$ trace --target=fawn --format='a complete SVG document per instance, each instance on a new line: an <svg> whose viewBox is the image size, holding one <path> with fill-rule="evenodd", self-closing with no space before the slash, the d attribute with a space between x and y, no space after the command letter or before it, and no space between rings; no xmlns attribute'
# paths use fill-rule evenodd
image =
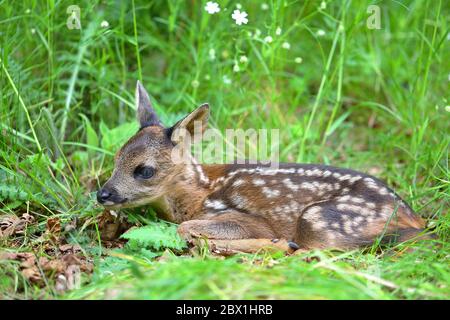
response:
<svg viewBox="0 0 450 320"><path fill-rule="evenodd" d="M187 163L178 164L171 161L171 151L181 141L173 134L178 130L185 130L192 134L194 121L200 121L203 130L206 126L209 114L209 106L205 103L170 128L164 127L153 110L148 94L138 80L136 90L137 117L141 128L115 155L115 168L110 178L97 193L98 202L107 208L114 209L150 205L156 210L158 217L179 224L178 233L187 240L204 239L216 250L254 252L262 248L274 248L292 252L298 249L305 250L317 248L351 249L370 245L382 235L384 241L402 241L418 236L426 225L402 199L377 178L353 170L313 164L280 164L278 169L246 164L201 165L192 156Z"/></svg>

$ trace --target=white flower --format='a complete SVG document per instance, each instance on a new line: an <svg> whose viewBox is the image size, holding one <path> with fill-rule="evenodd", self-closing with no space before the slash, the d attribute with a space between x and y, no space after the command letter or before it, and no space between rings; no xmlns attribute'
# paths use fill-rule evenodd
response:
<svg viewBox="0 0 450 320"><path fill-rule="evenodd" d="M269 9L269 5L266 3L262 3L261 5L261 9L265 11Z"/></svg>
<svg viewBox="0 0 450 320"><path fill-rule="evenodd" d="M339 24L338 30L341 32L342 32L346 29L345 28L343 24Z"/></svg>
<svg viewBox="0 0 450 320"><path fill-rule="evenodd" d="M26 14L30 14L31 12L30 8L29 10L28 8L25 12Z"/></svg>
<svg viewBox="0 0 450 320"><path fill-rule="evenodd" d="M210 49L208 55L209 53L209 58L212 62L213 59L214 61L216 57L215 53L215 50L214 49Z"/></svg>
<svg viewBox="0 0 450 320"><path fill-rule="evenodd" d="M233 14L232 15L232 19L234 19L236 24L239 25L246 24L248 23L248 19L247 18L248 14L246 12L238 10L234 10Z"/></svg>
<svg viewBox="0 0 450 320"><path fill-rule="evenodd" d="M324 30L320 29L319 29L316 34L320 37L325 35L326 34Z"/></svg>
<svg viewBox="0 0 450 320"><path fill-rule="evenodd" d="M205 80L210 80L210 75L208 74L207 73L204 77Z"/></svg>
<svg viewBox="0 0 450 320"><path fill-rule="evenodd" d="M243 6L239 3L237 3L236 6L237 9L241 9L242 7Z"/></svg>
<svg viewBox="0 0 450 320"><path fill-rule="evenodd" d="M35 28L31 28L31 30L30 30L32 34L35 34L36 33L36 29Z"/></svg>
<svg viewBox="0 0 450 320"><path fill-rule="evenodd" d="M279 36L280 34L281 36L282 31L283 30L279 27L278 26L275 32L275 34Z"/></svg>
<svg viewBox="0 0 450 320"><path fill-rule="evenodd" d="M325 10L327 6L326 2L324 1L322 1L320 5L320 9L323 10Z"/></svg>
<svg viewBox="0 0 450 320"><path fill-rule="evenodd" d="M289 50L291 47L289 42L283 42L282 47L284 49Z"/></svg>
<svg viewBox="0 0 450 320"><path fill-rule="evenodd" d="M198 80L193 80L191 83L192 87L194 88L198 88L200 84Z"/></svg>
<svg viewBox="0 0 450 320"><path fill-rule="evenodd" d="M260 29L256 29L255 32L254 36L256 37L254 38L258 38L261 34L261 30Z"/></svg>
<svg viewBox="0 0 450 320"><path fill-rule="evenodd" d="M248 61L248 60L247 56L243 55L244 56L241 56L239 61L242 63L247 63Z"/></svg>
<svg viewBox="0 0 450 320"><path fill-rule="evenodd" d="M224 84L228 85L232 83L231 79L226 75L225 76L224 74L223 79Z"/></svg>
<svg viewBox="0 0 450 320"><path fill-rule="evenodd" d="M240 70L240 68L238 64L237 63L236 61L233 67L233 71L235 72L239 72Z"/></svg>
<svg viewBox="0 0 450 320"><path fill-rule="evenodd" d="M264 39L265 42L267 43L271 43L273 40L274 39L270 36L266 36Z"/></svg>
<svg viewBox="0 0 450 320"><path fill-rule="evenodd" d="M108 21L104 20L101 22L101 27L104 28L108 28L109 26L109 25Z"/></svg>
<svg viewBox="0 0 450 320"><path fill-rule="evenodd" d="M220 8L218 3L210 1L209 0L206 4L205 8L204 6L205 11L206 11L210 14L214 14L220 12Z"/></svg>
<svg viewBox="0 0 450 320"><path fill-rule="evenodd" d="M450 112L450 106L446 106L445 109L447 112Z"/></svg>
<svg viewBox="0 0 450 320"><path fill-rule="evenodd" d="M296 57L295 59L295 63L299 63L298 64L302 63L303 59L300 57Z"/></svg>

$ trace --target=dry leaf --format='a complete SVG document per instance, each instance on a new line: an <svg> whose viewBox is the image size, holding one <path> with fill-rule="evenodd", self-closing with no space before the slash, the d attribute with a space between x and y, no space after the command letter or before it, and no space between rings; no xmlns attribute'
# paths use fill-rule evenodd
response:
<svg viewBox="0 0 450 320"><path fill-rule="evenodd" d="M117 239L123 232L129 229L130 225L125 219L113 211L105 210L102 215L99 216L98 221L101 239L104 241L109 241Z"/></svg>
<svg viewBox="0 0 450 320"><path fill-rule="evenodd" d="M28 224L34 221L33 217L27 213L24 213L20 218L15 215L4 215L0 217L0 237L7 237L18 234L22 234L26 228Z"/></svg>
<svg viewBox="0 0 450 320"><path fill-rule="evenodd" d="M59 242L61 231L61 226L60 219L56 217L52 218L48 218L47 221L47 228L46 233L49 237L50 241L55 242Z"/></svg>

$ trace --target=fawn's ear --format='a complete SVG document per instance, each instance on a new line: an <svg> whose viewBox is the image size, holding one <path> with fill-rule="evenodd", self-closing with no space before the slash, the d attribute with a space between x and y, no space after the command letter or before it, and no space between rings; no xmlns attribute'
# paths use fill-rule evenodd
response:
<svg viewBox="0 0 450 320"><path fill-rule="evenodd" d="M137 109L137 118L141 128L149 126L157 125L161 125L160 121L153 108L150 101L149 96L147 92L140 82L141 81L137 81L135 96L135 101Z"/></svg>
<svg viewBox="0 0 450 320"><path fill-rule="evenodd" d="M176 144L180 142L184 137L185 134L189 134L191 137L191 141L195 141L200 139L199 135L201 135L206 129L209 116L209 106L206 102L205 104L203 104L184 118L176 123L175 125L168 129L168 135L172 142Z"/></svg>

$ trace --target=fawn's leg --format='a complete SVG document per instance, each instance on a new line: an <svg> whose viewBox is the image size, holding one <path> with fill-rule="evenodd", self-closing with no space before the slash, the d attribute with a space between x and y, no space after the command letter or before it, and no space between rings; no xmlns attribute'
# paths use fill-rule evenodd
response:
<svg viewBox="0 0 450 320"><path fill-rule="evenodd" d="M210 248L214 251L224 251L232 253L237 252L243 252L254 253L264 248L270 250L293 251L290 247L290 243L285 240L277 239L273 230L263 219L244 215L241 213L230 212L214 216L210 219L198 220L192 220L181 223L178 229L178 233L186 240L192 240L196 238L205 238Z"/></svg>
<svg viewBox="0 0 450 320"><path fill-rule="evenodd" d="M380 207L370 208L363 203L357 205L353 204L347 204L340 202L331 200L313 205L305 209L299 218L297 226L297 233L294 240L302 249L321 248L352 249L370 245L381 235L383 235L382 243L393 241L404 241L418 234L423 230L410 219L404 208L400 208L394 209L394 205L390 204L380 204Z"/></svg>

